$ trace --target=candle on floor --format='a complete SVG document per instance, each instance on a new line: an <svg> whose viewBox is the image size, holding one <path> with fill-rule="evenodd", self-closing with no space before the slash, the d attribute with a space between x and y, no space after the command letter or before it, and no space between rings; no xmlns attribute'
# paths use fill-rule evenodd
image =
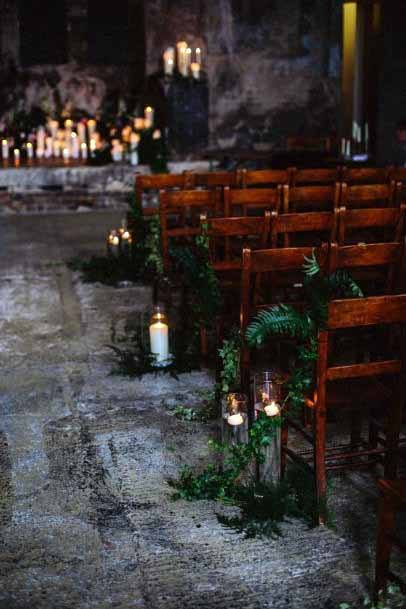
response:
<svg viewBox="0 0 406 609"><path fill-rule="evenodd" d="M174 68L175 64L175 49L172 47L168 47L163 54L164 70L164 74L169 76L173 75Z"/></svg>
<svg viewBox="0 0 406 609"><path fill-rule="evenodd" d="M199 80L200 76L200 64L196 62L192 62L190 67L191 69L192 77L197 80Z"/></svg>
<svg viewBox="0 0 406 609"><path fill-rule="evenodd" d="M150 348L151 352L155 357L156 364L161 364L168 360L169 356L169 329L167 319L163 309L161 306L156 306L152 315L149 329L150 337Z"/></svg>
<svg viewBox="0 0 406 609"><path fill-rule="evenodd" d="M112 230L108 233L107 238L107 251L110 256L118 256L119 252L120 239L118 234L116 230Z"/></svg>
<svg viewBox="0 0 406 609"><path fill-rule="evenodd" d="M266 415L270 417L279 416L281 411L280 410L280 406L275 401L271 400L269 404L265 403L264 408Z"/></svg>
<svg viewBox="0 0 406 609"><path fill-rule="evenodd" d="M222 434L223 440L227 443L235 444L236 443L245 443L248 438L247 402L247 397L243 394L230 393L226 397L222 418L223 419Z"/></svg>
<svg viewBox="0 0 406 609"><path fill-rule="evenodd" d="M43 127L39 127L37 131L37 147L36 156L41 159L44 155L45 153L45 141L46 135L45 130Z"/></svg>
<svg viewBox="0 0 406 609"><path fill-rule="evenodd" d="M146 129L151 128L152 128L154 121L154 110L151 106L147 106L144 110L144 125Z"/></svg>
<svg viewBox="0 0 406 609"><path fill-rule="evenodd" d="M9 156L9 148L8 141L7 139L3 139L2 142L2 156L3 160L8 160Z"/></svg>
<svg viewBox="0 0 406 609"><path fill-rule="evenodd" d="M185 69L185 74L183 75L188 76L189 74L190 68L192 61L192 49L189 47L187 47L185 55L185 60L186 64Z"/></svg>
<svg viewBox="0 0 406 609"><path fill-rule="evenodd" d="M19 167L20 163L20 150L16 148L15 150L14 148L14 163L16 167Z"/></svg>

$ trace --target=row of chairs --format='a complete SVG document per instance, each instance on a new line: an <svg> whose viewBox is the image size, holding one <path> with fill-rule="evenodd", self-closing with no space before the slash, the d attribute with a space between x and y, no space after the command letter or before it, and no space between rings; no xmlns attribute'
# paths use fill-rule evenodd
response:
<svg viewBox="0 0 406 609"><path fill-rule="evenodd" d="M296 186L333 186L337 183L346 183L350 185L365 184L385 184L406 182L406 169L389 167L381 168L354 168L338 167L329 169L324 168L306 169L289 168L285 170L268 169L262 170L251 170L223 171L200 173L185 172L180 174L169 174L139 175L136 179L135 188L137 199L143 203L144 215L156 214L159 200L156 193L162 190L179 190L231 188L262 188L267 187L274 188L279 185ZM155 193L156 201L152 204L149 196L151 192Z"/></svg>

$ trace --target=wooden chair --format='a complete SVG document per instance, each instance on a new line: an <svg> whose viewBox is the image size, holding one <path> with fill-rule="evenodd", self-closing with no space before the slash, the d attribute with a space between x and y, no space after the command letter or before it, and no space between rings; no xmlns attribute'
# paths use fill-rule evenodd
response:
<svg viewBox="0 0 406 609"><path fill-rule="evenodd" d="M328 136L319 137L305 136L288 136L287 139L287 147L288 151L319 151L330 152L332 145L331 138Z"/></svg>
<svg viewBox="0 0 406 609"><path fill-rule="evenodd" d="M213 172L200 173L194 173L188 172L187 175L193 179L193 185L196 187L204 187L208 188L229 186L234 187L238 185L238 179L237 172L233 171L217 171Z"/></svg>
<svg viewBox="0 0 406 609"><path fill-rule="evenodd" d="M389 179L394 181L397 182L406 183L406 167L388 167L388 169Z"/></svg>
<svg viewBox="0 0 406 609"><path fill-rule="evenodd" d="M244 169L237 170L237 181L239 186L243 188L254 187L267 187L290 183L291 177L291 173L290 169L283 170L275 169L252 170Z"/></svg>
<svg viewBox="0 0 406 609"><path fill-rule="evenodd" d="M406 553L406 544L401 542L395 535L396 525L396 513L401 510L406 510L406 480L385 480L378 480L378 487L380 491L380 496L376 555L375 580L375 594L377 595L381 590L385 590L388 581L392 581L398 584L402 588L406 591L406 583L402 580L390 570L390 559L393 546L397 547L401 552Z"/></svg>
<svg viewBox="0 0 406 609"><path fill-rule="evenodd" d="M185 189L188 184L188 174L173 174L166 173L162 174L142 175L136 175L135 186L135 193L138 201L141 202L143 214L147 216L159 213L158 192L164 190ZM157 197L156 205L152 205L148 198L148 193L155 190Z"/></svg>
<svg viewBox="0 0 406 609"><path fill-rule="evenodd" d="M348 209L342 206L338 211L338 237L337 241L339 245L343 245L349 242L358 242L372 239L376 242L392 241L396 242L400 242L405 235L406 223L406 205L402 203L399 207L368 209Z"/></svg>
<svg viewBox="0 0 406 609"><path fill-rule="evenodd" d="M287 185L283 185L283 209L284 213L302 211L320 211L333 210L339 206L341 188L340 184L337 182L332 185L316 186L299 186L291 187Z"/></svg>
<svg viewBox="0 0 406 609"><path fill-rule="evenodd" d="M298 213L279 214L276 212L272 212L271 237L270 242L272 247L289 247L292 245L318 247L323 243L328 243L336 240L337 236L338 220L338 209L332 211L325 211ZM291 236L295 237L295 244L291 243ZM300 243L296 242L300 239Z"/></svg>
<svg viewBox="0 0 406 609"><path fill-rule="evenodd" d="M247 248L243 250L243 258L241 282L241 299L240 326L242 336L245 336L246 329L254 314L260 310L275 304L274 284L271 280L271 293L266 295L266 300L259 301L259 297L257 289L257 280L258 276L265 274L269 277L282 276L288 273L302 271L305 257L309 257L315 251L315 247L295 247L293 248L280 248L252 251ZM247 345L243 343L240 360L242 385L244 392L250 395L250 352ZM326 248L318 250L318 258L323 269L326 264ZM254 418L254 408L250 400L249 416L251 423ZM295 303L300 307L300 302Z"/></svg>
<svg viewBox="0 0 406 609"><path fill-rule="evenodd" d="M352 168L342 167L342 181L350 185L363 184L387 184L390 180L390 172L388 167L364 167Z"/></svg>
<svg viewBox="0 0 406 609"><path fill-rule="evenodd" d="M406 294L334 301L329 303L326 327L318 333L318 355L314 398L307 403L313 414L313 434L308 433L286 416L282 436L282 454L292 459L309 465L313 462L317 498L320 509L320 523L324 520L323 508L326 498L327 470L335 471L346 468L370 467L383 461L385 476L396 476L398 456L397 452L406 385L406 352L405 348ZM336 365L329 362L331 341L338 330L352 330L362 327L375 327L382 324L388 326L401 325L401 338L397 356L368 362ZM327 411L332 410L342 414L342 408L355 406L358 415L359 407L368 408L372 405L386 415L386 436L383 446L378 447L373 434L366 442L361 439L358 429L351 429L350 442L327 447ZM310 451L301 450L299 454L288 447L288 425L294 426L313 447ZM390 377L391 383L380 382Z"/></svg>
<svg viewBox="0 0 406 609"><path fill-rule="evenodd" d="M395 197L395 183L392 181L388 183L376 184L362 184L350 185L344 181L341 185L341 205L348 208L358 208L367 207L371 208L382 207L390 207L395 206L396 202Z"/></svg>
<svg viewBox="0 0 406 609"><path fill-rule="evenodd" d="M276 188L248 189L232 189L228 187L224 188L223 195L224 217L238 216L246 216L250 214L262 214L266 211L279 210L282 198L282 188L279 184Z"/></svg>
<svg viewBox="0 0 406 609"><path fill-rule="evenodd" d="M213 190L184 190L182 191L160 191L160 205L159 210L160 218L161 244L164 270L168 273L170 266L169 246L170 240L187 241L200 233L200 215L203 214L215 216L219 214L221 204L219 191Z"/></svg>
<svg viewBox="0 0 406 609"><path fill-rule="evenodd" d="M333 185L341 181L341 170L340 166L335 168L307 168L305 169L291 168L291 186L306 186L317 185L321 186L326 185Z"/></svg>

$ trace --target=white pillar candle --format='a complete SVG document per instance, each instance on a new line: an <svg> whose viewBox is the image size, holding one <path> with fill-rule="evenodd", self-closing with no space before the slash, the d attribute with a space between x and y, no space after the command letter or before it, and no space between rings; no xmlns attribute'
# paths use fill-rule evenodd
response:
<svg viewBox="0 0 406 609"><path fill-rule="evenodd" d="M188 47L186 42L185 41L181 41L177 43L177 58L178 70L182 76L187 76L187 67L186 52Z"/></svg>
<svg viewBox="0 0 406 609"><path fill-rule="evenodd" d="M34 155L33 146L31 142L27 142L26 146L27 158L28 160L32 160Z"/></svg>
<svg viewBox="0 0 406 609"><path fill-rule="evenodd" d="M134 123L134 128L138 131L142 131L145 127L145 119L143 118L135 118Z"/></svg>
<svg viewBox="0 0 406 609"><path fill-rule="evenodd" d="M70 151L68 147L65 147L63 150L63 157L64 163L68 164L70 157Z"/></svg>
<svg viewBox="0 0 406 609"><path fill-rule="evenodd" d="M96 140L95 138L91 138L89 143L90 153L93 157L96 150L97 145L96 144Z"/></svg>
<svg viewBox="0 0 406 609"><path fill-rule="evenodd" d="M2 156L3 160L5 160L9 158L9 148L8 141L7 139L3 139L2 142Z"/></svg>
<svg viewBox="0 0 406 609"><path fill-rule="evenodd" d="M79 122L77 126L77 132L80 144L81 143L86 142L86 127L84 123L83 122Z"/></svg>
<svg viewBox="0 0 406 609"><path fill-rule="evenodd" d="M20 150L16 148L15 150L14 148L14 163L17 168L20 164Z"/></svg>
<svg viewBox="0 0 406 609"><path fill-rule="evenodd" d="M239 413L235 414L233 414L228 416L227 421L228 424L232 426L238 426L242 424L243 424L244 420L243 416Z"/></svg>
<svg viewBox="0 0 406 609"><path fill-rule="evenodd" d="M47 158L51 158L53 154L53 140L52 136L48 136L46 139L45 157Z"/></svg>
<svg viewBox="0 0 406 609"><path fill-rule="evenodd" d="M71 142L72 158L76 160L79 159L80 155L80 147L79 140L78 136L76 132L72 132L71 135Z"/></svg>
<svg viewBox="0 0 406 609"><path fill-rule="evenodd" d="M48 127L52 137L55 138L57 137L58 127L59 129L59 124L57 120L49 120L48 123Z"/></svg>
<svg viewBox="0 0 406 609"><path fill-rule="evenodd" d="M62 149L61 142L57 140L54 140L53 145L53 154L55 158L59 158L60 157L61 149Z"/></svg>
<svg viewBox="0 0 406 609"><path fill-rule="evenodd" d="M168 47L163 54L164 70L164 74L167 75L171 76L173 74L175 63L175 49L172 47Z"/></svg>
<svg viewBox="0 0 406 609"><path fill-rule="evenodd" d="M45 150L45 141L46 135L45 130L43 127L39 127L37 131L37 158L41 158L44 156Z"/></svg>
<svg viewBox="0 0 406 609"><path fill-rule="evenodd" d="M190 67L191 69L192 77L197 80L200 78L200 64L196 62L192 62Z"/></svg>
<svg viewBox="0 0 406 609"><path fill-rule="evenodd" d="M137 166L139 163L139 159L138 150L136 149L134 150L132 150L130 154L130 164L133 166Z"/></svg>
<svg viewBox="0 0 406 609"><path fill-rule="evenodd" d="M192 62L192 49L189 47L187 47L186 52L185 59L186 61L185 76L189 76L190 66Z"/></svg>
<svg viewBox="0 0 406 609"><path fill-rule="evenodd" d="M96 129L96 120L92 119L89 119L87 123L88 132L89 136L89 140L92 138L94 133Z"/></svg>
<svg viewBox="0 0 406 609"><path fill-rule="evenodd" d="M160 363L168 359L169 355L168 325L161 321L156 321L155 323L151 324L149 329L150 333L150 345L151 353L156 356L156 361Z"/></svg>
<svg viewBox="0 0 406 609"><path fill-rule="evenodd" d="M199 64L200 68L202 65L202 52L200 48L198 46L195 51L195 62Z"/></svg>
<svg viewBox="0 0 406 609"><path fill-rule="evenodd" d="M144 110L144 125L147 129L152 127L154 123L154 110L151 106L147 106Z"/></svg>
<svg viewBox="0 0 406 609"><path fill-rule="evenodd" d="M88 156L88 150L86 142L82 142L80 146L81 152L81 156L82 160L87 160Z"/></svg>

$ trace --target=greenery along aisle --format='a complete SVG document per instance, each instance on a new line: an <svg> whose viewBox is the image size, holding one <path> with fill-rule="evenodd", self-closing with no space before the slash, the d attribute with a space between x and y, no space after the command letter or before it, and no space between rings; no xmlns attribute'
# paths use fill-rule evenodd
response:
<svg viewBox="0 0 406 609"><path fill-rule="evenodd" d="M242 482L253 461L264 462L263 449L270 444L281 422L281 417L268 417L260 411L249 432L248 442L230 445L211 441L210 446L224 456L223 465L210 464L203 472L196 474L188 467L184 468L178 480L170 482L176 490L175 498L221 500L236 504L242 508L242 518L228 520L228 524L251 535L258 534L272 534L278 531L277 522L290 515L302 516L309 522L314 520L319 508L315 503L312 480L306 477L305 471L301 469L298 476L297 468L292 469L280 484L260 484L251 480ZM246 338L251 347L262 346L268 336L287 336L297 339L298 344L295 363L288 385L288 399L296 408L303 404L314 380L314 366L317 350L317 331L326 323L328 303L332 298L362 297L362 292L348 273L339 271L328 277L324 277L314 254L304 261L304 288L307 305L306 311L300 312L288 305L276 305L258 315L247 329ZM227 392L238 384L236 377L236 344L234 338L225 342L220 352L223 362L223 369L221 374L223 391Z"/></svg>

